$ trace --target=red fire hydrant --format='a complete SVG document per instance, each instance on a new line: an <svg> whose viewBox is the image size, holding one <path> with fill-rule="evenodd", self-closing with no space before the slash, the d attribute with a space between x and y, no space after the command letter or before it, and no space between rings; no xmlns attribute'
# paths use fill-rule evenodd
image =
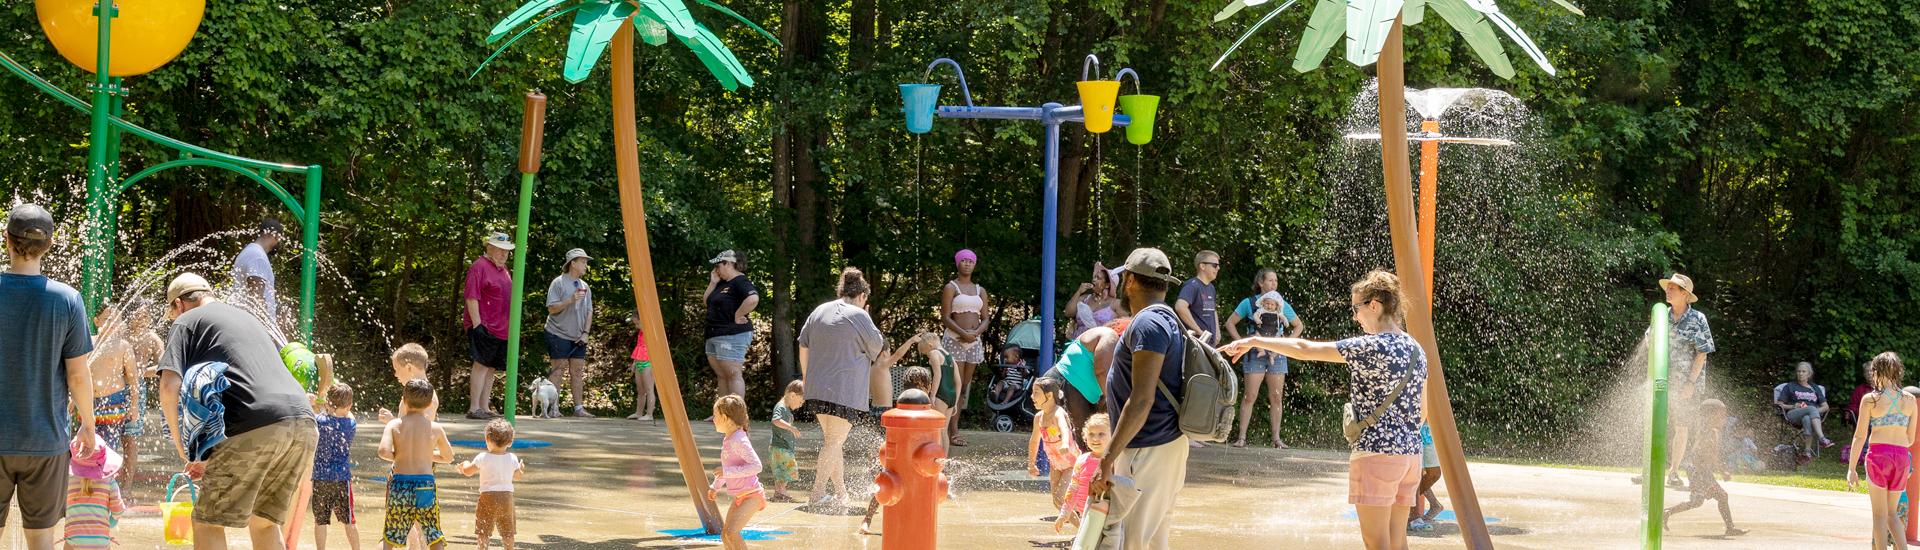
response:
<svg viewBox="0 0 1920 550"><path fill-rule="evenodd" d="M883 523L883 550L922 550L937 548L937 506L948 494L949 481L942 472L946 450L941 443L941 436L947 424L946 416L929 408L930 399L924 392L914 389L902 393L894 408L883 415L881 422L886 429L887 440L880 454L884 470L876 479L878 501L884 508Z"/></svg>

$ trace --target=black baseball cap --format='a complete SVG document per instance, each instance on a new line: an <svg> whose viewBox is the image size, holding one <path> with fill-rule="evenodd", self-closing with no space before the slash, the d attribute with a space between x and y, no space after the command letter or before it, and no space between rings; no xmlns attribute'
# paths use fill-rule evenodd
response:
<svg viewBox="0 0 1920 550"><path fill-rule="evenodd" d="M37 240L51 240L55 227L55 221L48 211L36 204L30 203L22 203L11 210L7 218L5 229L8 235L18 238Z"/></svg>

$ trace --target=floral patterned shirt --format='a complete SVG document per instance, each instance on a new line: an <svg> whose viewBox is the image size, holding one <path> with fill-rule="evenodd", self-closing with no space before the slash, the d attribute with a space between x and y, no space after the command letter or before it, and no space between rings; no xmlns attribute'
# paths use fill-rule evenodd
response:
<svg viewBox="0 0 1920 550"><path fill-rule="evenodd" d="M1706 316L1697 308L1689 306L1686 311L1670 323L1669 366L1671 373L1670 378L1684 382L1683 377L1691 373L1692 363L1697 354L1711 354L1717 350ZM1703 365L1699 378L1692 380L1692 383L1703 384L1705 376L1705 366Z"/></svg>
<svg viewBox="0 0 1920 550"><path fill-rule="evenodd" d="M1405 388L1374 425L1364 429L1353 447L1353 451L1398 455L1420 455L1422 451L1420 432L1424 390L1427 377L1427 363L1422 346L1406 333L1396 331L1355 337L1335 342L1336 349L1349 365L1352 407L1357 418L1362 419L1371 414L1394 389L1402 377L1411 373Z"/></svg>

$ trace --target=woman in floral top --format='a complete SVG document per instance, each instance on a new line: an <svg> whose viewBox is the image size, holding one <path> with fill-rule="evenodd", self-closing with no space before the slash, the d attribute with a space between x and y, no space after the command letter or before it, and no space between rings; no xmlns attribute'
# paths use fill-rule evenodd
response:
<svg viewBox="0 0 1920 550"><path fill-rule="evenodd" d="M1367 548L1406 548L1406 518L1416 496L1415 491L1421 476L1421 441L1419 433L1427 368L1423 347L1402 330L1400 319L1403 315L1400 283L1394 274L1375 270L1351 287L1353 317L1366 334L1330 343L1293 338L1251 337L1224 346L1221 352L1236 357L1255 349L1276 352L1298 360L1349 364L1352 406L1356 418L1364 419L1384 403L1388 404L1375 423L1363 429L1354 444L1349 461L1349 502L1355 506L1361 525L1361 536Z"/></svg>

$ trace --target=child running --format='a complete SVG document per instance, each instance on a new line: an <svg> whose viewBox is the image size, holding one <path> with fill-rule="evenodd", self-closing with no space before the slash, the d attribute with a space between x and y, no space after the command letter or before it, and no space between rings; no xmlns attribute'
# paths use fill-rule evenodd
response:
<svg viewBox="0 0 1920 550"><path fill-rule="evenodd" d="M714 480L707 495L709 499L716 498L717 493L723 492L732 496L732 503L727 513L722 534L723 545L726 550L737 550L747 548L742 532L755 513L766 507L765 492L757 477L762 467L746 430L749 421L747 407L741 396L727 395L717 399L713 407L713 420L716 431L726 435L722 447L721 467L714 471Z"/></svg>
<svg viewBox="0 0 1920 550"><path fill-rule="evenodd" d="M383 550L406 546L409 531L417 524L432 550L441 550L445 547L434 470L436 464L451 463L453 452L443 427L429 418L427 413L436 401L434 387L423 378L407 381L403 389L401 417L386 424L378 450L380 457L393 463L387 491L387 508L383 532Z"/></svg>
<svg viewBox="0 0 1920 550"><path fill-rule="evenodd" d="M1416 503L1410 510L1408 526L1409 531L1431 531L1435 529L1432 523L1441 511L1445 509L1432 489L1440 479L1442 474L1439 459L1429 424L1422 422L1420 429L1422 444L1422 475L1415 493Z"/></svg>
<svg viewBox="0 0 1920 550"><path fill-rule="evenodd" d="M1920 423L1913 422L1913 417L1920 414L1920 407L1916 407L1915 396L1905 393L1900 386L1904 368L1901 359L1892 351L1876 355L1869 364L1875 391L1863 397L1855 432L1849 449L1847 481L1850 491L1858 488L1858 470L1856 466L1861 460L1861 447L1871 440L1872 444L1865 449L1865 459L1873 519L1873 548L1885 548L1891 539L1894 548L1904 550L1907 546L1905 537L1888 533L1904 533L1905 525L1901 516L1894 513L1906 488L1912 461L1909 449Z"/></svg>
<svg viewBox="0 0 1920 550"><path fill-rule="evenodd" d="M1080 454L1073 464L1065 502L1053 526L1056 533L1069 533L1078 529L1087 506L1090 485L1107 451L1112 429L1108 415L1104 413L1091 415L1083 429L1082 437L1087 443L1089 450Z"/></svg>
<svg viewBox="0 0 1920 550"><path fill-rule="evenodd" d="M510 451L515 437L514 426L502 418L496 418L489 421L485 429L487 452L476 454L474 458L457 466L457 472L468 477L479 475L479 499L475 510L476 534L479 550L486 550L492 533L499 532L505 550L514 550L517 525L513 495L515 482L523 478L525 463Z"/></svg>
<svg viewBox="0 0 1920 550"><path fill-rule="evenodd" d="M1724 479L1730 481L1730 474L1722 457L1721 440L1727 413L1724 403L1716 399L1708 399L1700 404L1696 410L1700 424L1694 428L1691 451L1687 455L1689 460L1685 465L1688 477L1689 501L1667 508L1662 521L1669 521L1674 514L1701 506L1708 499L1717 500L1719 511L1725 525L1725 535L1730 536L1742 535L1748 531L1735 528L1728 503L1729 495L1714 476L1717 472ZM1901 466L1904 477L1904 461Z"/></svg>
<svg viewBox="0 0 1920 550"><path fill-rule="evenodd" d="M354 511L350 450L357 428L357 420L352 413L353 391L347 383L336 383L327 389L325 407L315 416L319 432L312 477L311 513L313 517L315 550L327 550L327 528L336 518L343 527L350 550L360 550L360 543Z"/></svg>
<svg viewBox="0 0 1920 550"><path fill-rule="evenodd" d="M804 402L804 380L793 380L788 385L781 400L775 404L772 414L773 433L770 444L770 459L774 480L774 493L767 499L771 502L790 503L799 501L785 492L789 483L797 482L798 466L795 451L796 441L800 434L793 424L795 417L793 410L799 408Z"/></svg>
<svg viewBox="0 0 1920 550"><path fill-rule="evenodd" d="M1054 508L1058 509L1063 505L1066 495L1068 471L1067 465L1072 463L1081 452L1071 435L1072 431L1070 418L1060 403L1063 387L1059 379L1043 377L1034 381L1031 398L1039 412L1035 417L1028 447L1029 454L1027 463L1030 476L1040 475L1037 456L1043 449L1050 466L1049 478Z"/></svg>
<svg viewBox="0 0 1920 550"><path fill-rule="evenodd" d="M96 437L95 452L90 456L83 456L78 442L71 445L65 524L65 549L70 550L109 550L114 542L112 531L116 526L118 517L126 508L115 478L123 464L123 457L109 446L110 438Z"/></svg>

